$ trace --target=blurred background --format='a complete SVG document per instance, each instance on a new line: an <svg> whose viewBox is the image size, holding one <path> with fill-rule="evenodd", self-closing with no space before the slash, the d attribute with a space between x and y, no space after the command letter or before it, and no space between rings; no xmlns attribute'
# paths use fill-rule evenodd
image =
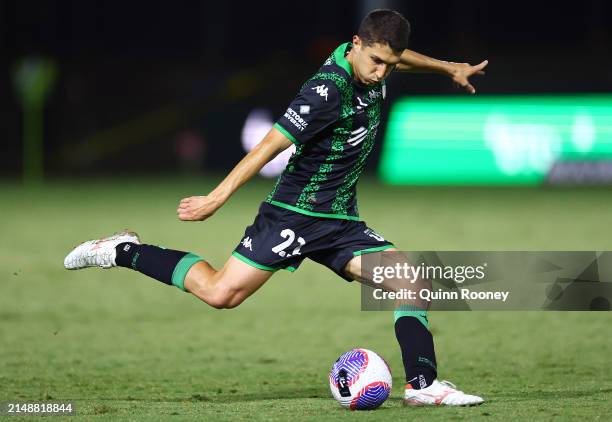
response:
<svg viewBox="0 0 612 422"><path fill-rule="evenodd" d="M549 181L576 183L605 183L612 180L612 170L606 161L612 157L612 98L604 95L612 91L612 4L602 0L575 2L530 1L490 2L485 0L436 2L383 0L286 2L276 1L236 3L151 0L146 3L92 0L70 1L1 0L0 7L0 123L3 145L0 161L0 178L37 183L44 179L125 174L196 174L227 171L255 144L292 99L303 82L313 74L337 44L350 40L366 12L379 7L399 9L412 23L412 49L445 60L476 63L489 58L487 76L474 79L479 101L455 89L449 79L435 75L396 74L390 77L385 117L378 138L383 145L369 162L369 171L394 184L537 184ZM282 164L266 172L270 176L282 169Z"/></svg>

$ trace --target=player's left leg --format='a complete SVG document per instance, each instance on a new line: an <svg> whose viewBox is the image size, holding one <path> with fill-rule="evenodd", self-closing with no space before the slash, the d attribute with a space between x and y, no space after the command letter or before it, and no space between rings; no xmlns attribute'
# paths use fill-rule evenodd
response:
<svg viewBox="0 0 612 422"><path fill-rule="evenodd" d="M218 309L228 309L236 307L259 289L275 272L256 268L230 255L222 269L216 270L206 261L200 261L193 265L186 274L184 282L184 289L208 304Z"/></svg>
<svg viewBox="0 0 612 422"><path fill-rule="evenodd" d="M300 248L309 249L301 235L297 237L297 244L289 245L284 241L289 232L294 240L296 233L312 233L317 232L319 237L323 237L336 226L319 228L317 220L263 202L253 224L246 228L242 240L221 269L216 270L202 257L188 252L164 248L149 244L141 244L139 237L135 233L126 231L105 238L88 241L76 246L66 257L64 263L65 268L75 270L90 267L100 267L105 268L122 267L132 269L149 277L191 293L207 304L216 308L234 308L255 292L279 269L295 270L303 259ZM290 252L277 248L284 245Z"/></svg>
<svg viewBox="0 0 612 422"><path fill-rule="evenodd" d="M477 405L483 403L483 399L477 396L469 395L457 390L455 386L447 381L438 381L433 337L429 329L429 323L427 315L428 303L418 298L414 300L396 300L395 321L395 334L401 349L407 382L404 399L404 405L449 405L462 406ZM351 259L344 267L345 274L350 278L372 287L381 288L386 291L399 292L402 288L406 288L406 280L397 278L387 278L381 283L375 283L371 277L369 269L362 268L362 254ZM397 253L397 249L393 248L378 253L390 256L388 264L393 266L397 263L411 265L401 253ZM429 288L429 283L425 280L416 280L410 290L417 291L424 288Z"/></svg>
<svg viewBox="0 0 612 422"><path fill-rule="evenodd" d="M122 267L134 270L168 285L173 285L194 295L211 306L219 309L236 307L257 290L271 277L273 271L255 268L231 256L223 267L218 271L202 258L194 254L142 243L136 233L125 231L108 237L84 242L73 249L66 257L64 263L65 268L75 270L90 267L100 267L105 268Z"/></svg>

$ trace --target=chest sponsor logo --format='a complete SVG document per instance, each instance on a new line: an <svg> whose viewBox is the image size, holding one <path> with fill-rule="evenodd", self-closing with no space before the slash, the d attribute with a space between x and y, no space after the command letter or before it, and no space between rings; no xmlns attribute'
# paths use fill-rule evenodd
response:
<svg viewBox="0 0 612 422"><path fill-rule="evenodd" d="M307 122L297 113L291 108L289 107L286 112L285 111L284 117L294 125L301 133L308 126L308 122Z"/></svg>
<svg viewBox="0 0 612 422"><path fill-rule="evenodd" d="M355 146L362 142L365 138L367 136L367 132L366 128L362 126L362 127L359 128L351 132L351 136L347 141L351 146Z"/></svg>
<svg viewBox="0 0 612 422"><path fill-rule="evenodd" d="M383 96L382 92L378 90L371 90L370 92L369 90L368 96L370 99L371 100L376 100L381 97Z"/></svg>
<svg viewBox="0 0 612 422"><path fill-rule="evenodd" d="M311 89L316 91L316 93L320 95L322 97L327 101L328 97L328 87L327 89L326 85L320 85L312 88Z"/></svg>
<svg viewBox="0 0 612 422"><path fill-rule="evenodd" d="M348 144L352 146L357 146L371 133L375 137L379 123L377 123L368 129L363 126L351 132L351 137L347 141Z"/></svg>

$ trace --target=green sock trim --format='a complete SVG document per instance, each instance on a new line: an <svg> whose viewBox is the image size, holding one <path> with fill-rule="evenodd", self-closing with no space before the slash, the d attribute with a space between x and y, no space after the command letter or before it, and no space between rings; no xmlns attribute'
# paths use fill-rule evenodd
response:
<svg viewBox="0 0 612 422"><path fill-rule="evenodd" d="M196 263L204 260L203 258L191 253L188 253L178 262L173 272L171 281L173 285L186 292L184 285L184 281L188 271Z"/></svg>
<svg viewBox="0 0 612 422"><path fill-rule="evenodd" d="M427 311L412 305L400 305L400 307L396 308L394 312L394 322L397 322L398 319L405 316L417 318L429 331L429 323L427 315Z"/></svg>

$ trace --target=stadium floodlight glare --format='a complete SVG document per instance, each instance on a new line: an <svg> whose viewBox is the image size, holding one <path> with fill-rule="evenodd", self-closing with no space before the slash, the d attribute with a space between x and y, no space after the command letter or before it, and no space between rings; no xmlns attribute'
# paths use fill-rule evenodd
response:
<svg viewBox="0 0 612 422"><path fill-rule="evenodd" d="M247 117L243 126L241 138L243 147L246 152L250 152L264 137L273 126L272 114L269 110L257 108L251 111ZM284 170L290 157L295 151L295 145L291 145L288 149L284 150L262 168L259 174L265 177L276 177Z"/></svg>
<svg viewBox="0 0 612 422"><path fill-rule="evenodd" d="M389 117L379 169L380 175L385 182L392 184L434 185L439 184L449 185L520 184L534 185L542 183L556 162L612 160L612 95L593 95L429 97L404 98L394 103Z"/></svg>

